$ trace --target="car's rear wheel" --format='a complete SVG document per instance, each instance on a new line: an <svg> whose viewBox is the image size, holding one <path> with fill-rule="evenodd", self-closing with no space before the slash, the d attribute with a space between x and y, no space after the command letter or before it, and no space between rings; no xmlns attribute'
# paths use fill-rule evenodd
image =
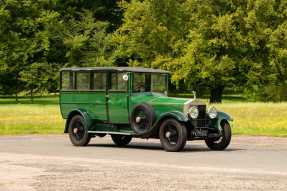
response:
<svg viewBox="0 0 287 191"><path fill-rule="evenodd" d="M76 115L72 117L69 123L68 131L70 140L73 145L78 146L86 146L89 142L91 138L91 137L88 133L87 127L85 126L85 122L83 117L80 115Z"/></svg>
<svg viewBox="0 0 287 191"><path fill-rule="evenodd" d="M112 134L111 137L113 141L116 145L121 147L124 146L125 146L131 142L132 138L132 136L126 135L120 135Z"/></svg>
<svg viewBox="0 0 287 191"><path fill-rule="evenodd" d="M183 149L186 143L187 137L187 132L186 127L176 120L174 119L168 119L162 123L160 127L159 134L160 139L162 147L167 151L171 152L175 152L179 151Z"/></svg>
<svg viewBox="0 0 287 191"><path fill-rule="evenodd" d="M212 150L223 150L227 148L230 143L232 134L231 132L231 128L229 123L228 122L224 120L225 121L222 121L220 125L222 130L221 135L219 138L214 138L206 139L205 141L208 147Z"/></svg>

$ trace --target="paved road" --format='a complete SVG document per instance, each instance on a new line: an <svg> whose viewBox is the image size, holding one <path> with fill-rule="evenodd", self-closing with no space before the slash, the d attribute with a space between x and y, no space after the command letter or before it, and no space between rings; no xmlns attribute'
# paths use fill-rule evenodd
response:
<svg viewBox="0 0 287 191"><path fill-rule="evenodd" d="M10 191L41 190L47 191L62 190L151 190L242 190L287 190L287 138L249 137L234 137L231 146L225 151L209 151L202 142L189 142L182 153L170 153L162 150L158 140L148 140L136 139L126 148L118 148L113 145L109 137L94 139L88 147L72 147L67 136L49 136L10 136L0 137L0 190Z"/></svg>

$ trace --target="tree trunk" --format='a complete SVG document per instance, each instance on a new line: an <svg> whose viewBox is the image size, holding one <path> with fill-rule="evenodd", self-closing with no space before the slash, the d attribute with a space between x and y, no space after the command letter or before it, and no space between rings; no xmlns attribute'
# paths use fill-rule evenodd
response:
<svg viewBox="0 0 287 191"><path fill-rule="evenodd" d="M16 103L18 103L18 76L16 73L16 78L15 91L15 95Z"/></svg>
<svg viewBox="0 0 287 191"><path fill-rule="evenodd" d="M31 87L30 92L30 99L33 104L33 89Z"/></svg>
<svg viewBox="0 0 287 191"><path fill-rule="evenodd" d="M210 91L210 103L221 103L222 101L222 96L224 88L224 86L215 86L217 87L212 87Z"/></svg>
<svg viewBox="0 0 287 191"><path fill-rule="evenodd" d="M18 103L18 97L17 88L16 86L16 90L15 97L16 103Z"/></svg>

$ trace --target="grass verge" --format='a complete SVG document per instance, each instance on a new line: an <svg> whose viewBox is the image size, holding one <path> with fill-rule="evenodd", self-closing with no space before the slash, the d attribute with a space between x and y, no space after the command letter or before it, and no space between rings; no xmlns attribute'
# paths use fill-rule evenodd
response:
<svg viewBox="0 0 287 191"><path fill-rule="evenodd" d="M63 133L64 121L61 116L58 104L58 97L50 97L48 98L43 98L35 100L34 104L29 104L28 100L21 100L20 104L15 104L12 100L0 99L0 135L32 134L56 134ZM225 103L214 105L219 109L231 115L234 119L233 126L233 134L242 135L280 136L287 137L287 103L261 103L239 102L223 102Z"/></svg>
<svg viewBox="0 0 287 191"><path fill-rule="evenodd" d="M233 125L233 134L244 135L251 135L272 136L276 136L287 137L287 103L225 103L216 105L216 107L225 112L230 114L234 118Z"/></svg>
<svg viewBox="0 0 287 191"><path fill-rule="evenodd" d="M0 107L0 135L6 135L29 134L56 134L63 133L64 120L62 120L58 105L50 105L28 104L2 104Z"/></svg>

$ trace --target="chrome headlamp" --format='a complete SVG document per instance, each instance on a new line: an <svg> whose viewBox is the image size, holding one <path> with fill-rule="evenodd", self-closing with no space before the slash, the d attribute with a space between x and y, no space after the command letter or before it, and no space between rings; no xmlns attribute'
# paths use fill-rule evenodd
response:
<svg viewBox="0 0 287 191"><path fill-rule="evenodd" d="M216 118L218 114L217 109L214 107L210 107L207 112L208 116L212 119Z"/></svg>
<svg viewBox="0 0 287 191"><path fill-rule="evenodd" d="M198 108L196 106L192 106L188 109L188 113L191 118L194 119L198 118L199 112Z"/></svg>

